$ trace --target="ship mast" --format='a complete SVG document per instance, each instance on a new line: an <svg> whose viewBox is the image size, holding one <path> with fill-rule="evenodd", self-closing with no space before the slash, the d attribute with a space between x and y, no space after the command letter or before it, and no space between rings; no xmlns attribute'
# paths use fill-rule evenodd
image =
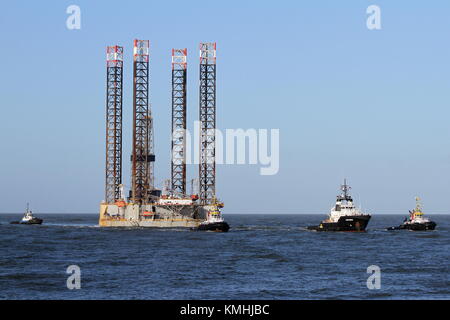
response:
<svg viewBox="0 0 450 320"><path fill-rule="evenodd" d="M422 215L423 214L422 211L422 207L420 201L420 199L417 195L415 199L416 201L416 206L414 212L414 213L418 215Z"/></svg>
<svg viewBox="0 0 450 320"><path fill-rule="evenodd" d="M352 188L348 186L346 182L346 179L344 179L344 183L345 184L341 185L341 189L343 192L342 197L344 200L348 200L349 198L349 194L348 194L350 189Z"/></svg>

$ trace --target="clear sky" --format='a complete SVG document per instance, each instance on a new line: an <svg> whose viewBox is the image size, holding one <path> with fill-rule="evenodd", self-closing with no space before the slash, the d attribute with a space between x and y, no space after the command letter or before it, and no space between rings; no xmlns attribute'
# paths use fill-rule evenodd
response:
<svg viewBox="0 0 450 320"><path fill-rule="evenodd" d="M132 69L132 42L134 38L151 40L151 101L155 120L156 180L159 184L169 176L170 139L170 52L172 48L188 48L188 128L198 117L198 42L217 41L217 113L218 128L280 128L280 170L276 176L260 176L258 165L220 165L217 169L217 194L225 203L224 213L328 213L344 177L348 177L356 201L372 213L406 213L414 204L414 196L421 196L427 213L450 213L450 40L450 2L446 0L424 1L347 0L261 1L11 1L3 2L0 11L0 108L1 112L0 141L0 212L22 212L28 200L36 212L75 213L95 213L104 195L105 46L118 44L125 47L124 106L124 159L128 160L131 149ZM81 30L66 29L66 8L72 3L81 7ZM366 8L373 3L381 8L381 30L368 30ZM124 183L129 184L130 163L124 161ZM197 166L188 166L189 178L197 175Z"/></svg>

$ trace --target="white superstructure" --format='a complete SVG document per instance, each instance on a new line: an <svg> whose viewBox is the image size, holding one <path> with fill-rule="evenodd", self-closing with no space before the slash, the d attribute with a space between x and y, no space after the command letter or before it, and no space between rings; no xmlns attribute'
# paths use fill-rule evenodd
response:
<svg viewBox="0 0 450 320"><path fill-rule="evenodd" d="M330 213L328 219L323 222L338 222L339 219L344 216L364 216L369 214L364 213L358 208L354 206L352 197L349 194L350 187L346 184L346 180L344 180L344 184L341 187L342 192L337 198L335 206L331 208Z"/></svg>
<svg viewBox="0 0 450 320"><path fill-rule="evenodd" d="M21 218L21 222L27 222L31 221L34 217L33 218L32 212L29 208L29 204L27 202L27 208L25 213L22 219Z"/></svg>
<svg viewBox="0 0 450 320"><path fill-rule="evenodd" d="M223 207L223 203L219 202L214 196L213 200L213 204L208 207L208 212L206 221L205 221L200 224L205 224L220 223L224 222L220 209L221 208Z"/></svg>

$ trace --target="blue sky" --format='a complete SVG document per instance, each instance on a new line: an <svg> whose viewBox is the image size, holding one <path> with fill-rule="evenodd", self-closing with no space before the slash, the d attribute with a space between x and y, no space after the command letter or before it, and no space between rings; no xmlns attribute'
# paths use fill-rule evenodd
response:
<svg viewBox="0 0 450 320"><path fill-rule="evenodd" d="M11 1L3 4L0 13L0 41L0 106L2 117L0 129L0 198L3 204L0 212L21 212L28 200L36 212L97 212L99 203L104 197L105 46L118 44L125 47L124 82L124 159L129 159L131 134L132 82L132 42L134 38L151 40L151 101L155 120L156 182L169 178L170 134L170 53L171 48L188 48L188 128L198 117L198 42L217 41L218 128L280 128L280 170L276 176L261 176L257 165L222 165L218 167L217 194L225 203L224 213L327 213L343 179L348 178L357 202L373 213L406 213L414 204L414 196L420 195L428 213L450 213L450 130L449 126L450 50L449 33L450 1L312 1L135 1ZM366 29L366 8L373 4L380 5L382 30ZM66 9L71 3L81 7L81 30L68 30ZM124 162L125 184L129 181L129 162ZM197 176L197 166L188 166L189 177Z"/></svg>

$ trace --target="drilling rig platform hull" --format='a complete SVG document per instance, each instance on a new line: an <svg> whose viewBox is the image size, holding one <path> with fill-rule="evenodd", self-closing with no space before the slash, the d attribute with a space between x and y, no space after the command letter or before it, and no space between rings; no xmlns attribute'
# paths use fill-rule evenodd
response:
<svg viewBox="0 0 450 320"><path fill-rule="evenodd" d="M100 208L99 227L144 227L167 228L197 228L207 217L209 211L208 206L194 205L150 205L127 204L123 206L114 204L101 204Z"/></svg>

